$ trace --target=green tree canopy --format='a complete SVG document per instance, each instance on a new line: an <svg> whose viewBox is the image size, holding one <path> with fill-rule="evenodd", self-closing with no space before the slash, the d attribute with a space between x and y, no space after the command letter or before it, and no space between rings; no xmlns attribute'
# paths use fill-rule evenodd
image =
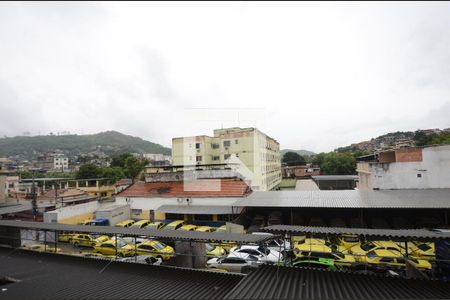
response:
<svg viewBox="0 0 450 300"><path fill-rule="evenodd" d="M112 157L111 164L110 162L110 167L116 167L125 168L125 160L130 157L134 157L129 153L126 153L118 155Z"/></svg>
<svg viewBox="0 0 450 300"><path fill-rule="evenodd" d="M306 164L306 160L302 156L295 152L290 151L285 153L282 159L282 162L287 164L288 166L299 165L304 165Z"/></svg>
<svg viewBox="0 0 450 300"><path fill-rule="evenodd" d="M135 179L143 169L148 162L145 160L140 160L132 156L125 158L124 164L125 174L128 178L130 178L134 182Z"/></svg>
<svg viewBox="0 0 450 300"><path fill-rule="evenodd" d="M80 168L75 177L77 178L75 179L85 179L98 178L99 170L99 169L96 165L91 163L87 163L80 166Z"/></svg>
<svg viewBox="0 0 450 300"><path fill-rule="evenodd" d="M323 173L327 175L351 175L356 174L356 160L354 156L350 153L339 153L331 152L324 155L324 158L322 163L320 166Z"/></svg>
<svg viewBox="0 0 450 300"><path fill-rule="evenodd" d="M105 168L100 168L98 174L97 173L98 178L111 178L115 181L126 177L124 172L122 168L118 167L107 167Z"/></svg>

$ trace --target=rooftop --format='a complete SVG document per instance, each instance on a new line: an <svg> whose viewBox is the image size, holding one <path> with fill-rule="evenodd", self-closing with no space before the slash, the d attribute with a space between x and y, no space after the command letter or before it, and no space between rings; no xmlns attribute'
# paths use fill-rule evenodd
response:
<svg viewBox="0 0 450 300"><path fill-rule="evenodd" d="M429 209L450 208L450 189L406 189L404 190L340 190L300 191L269 191L253 192L246 197L239 200L233 205L239 207L297 207L320 208L414 208Z"/></svg>
<svg viewBox="0 0 450 300"><path fill-rule="evenodd" d="M228 274L196 270L118 262L110 262L102 259L86 258L64 255L59 255L21 250L11 251L11 249L0 248L0 259L1 263L0 276L6 276L16 281L2 286L1 295L9 299L59 299L63 298L80 299L98 299L103 298L126 299L223 299L226 293L240 281L243 276L236 274Z"/></svg>
<svg viewBox="0 0 450 300"><path fill-rule="evenodd" d="M242 197L249 193L250 189L244 181L231 179L201 179L203 180L168 182L137 182L122 192L117 195L120 197Z"/></svg>

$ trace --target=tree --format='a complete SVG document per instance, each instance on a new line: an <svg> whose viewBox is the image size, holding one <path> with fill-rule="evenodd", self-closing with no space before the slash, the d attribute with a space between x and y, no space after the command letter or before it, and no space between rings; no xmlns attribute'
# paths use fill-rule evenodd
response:
<svg viewBox="0 0 450 300"><path fill-rule="evenodd" d="M129 153L126 153L118 155L112 157L112 160L110 164L111 167L118 167L125 168L125 160L130 157L134 157Z"/></svg>
<svg viewBox="0 0 450 300"><path fill-rule="evenodd" d="M107 168L103 168L99 169L98 176L98 178L110 178L116 181L118 180L126 177L124 172L122 168L118 167L105 167Z"/></svg>
<svg viewBox="0 0 450 300"><path fill-rule="evenodd" d="M312 164L315 165L319 165L320 167L323 163L326 156L326 153L322 153L324 152L317 154L313 156L312 160Z"/></svg>
<svg viewBox="0 0 450 300"><path fill-rule="evenodd" d="M132 156L129 157L124 160L125 170L125 175L130 178L131 178L133 182L148 162L145 160L139 160L136 158Z"/></svg>
<svg viewBox="0 0 450 300"><path fill-rule="evenodd" d="M75 177L77 178L75 179L86 179L97 178L99 173L99 169L96 165L91 163L87 163L80 166L80 168Z"/></svg>
<svg viewBox="0 0 450 300"><path fill-rule="evenodd" d="M282 162L287 164L288 166L299 165L304 165L306 164L306 160L302 156L295 152L289 151L285 153L282 159Z"/></svg>
<svg viewBox="0 0 450 300"><path fill-rule="evenodd" d="M320 166L323 173L329 175L351 175L356 174L356 160L354 156L350 153L338 153L332 152L326 154L322 163Z"/></svg>

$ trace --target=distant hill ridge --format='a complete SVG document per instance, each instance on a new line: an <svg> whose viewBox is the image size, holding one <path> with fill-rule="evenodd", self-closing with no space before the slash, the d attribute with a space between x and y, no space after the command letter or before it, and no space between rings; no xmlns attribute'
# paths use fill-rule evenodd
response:
<svg viewBox="0 0 450 300"><path fill-rule="evenodd" d="M298 154L303 156L305 155L309 156L317 154L311 151L305 150L298 150L288 149L284 149L280 151L281 157L287 152L294 152Z"/></svg>
<svg viewBox="0 0 450 300"><path fill-rule="evenodd" d="M33 159L44 153L58 149L62 151L71 157L101 149L105 154L111 155L123 153L157 153L171 155L171 149L158 144L147 141L137 137L126 135L116 131L107 131L95 134L85 135L65 135L29 136L21 136L0 138L0 157L18 155L28 159Z"/></svg>

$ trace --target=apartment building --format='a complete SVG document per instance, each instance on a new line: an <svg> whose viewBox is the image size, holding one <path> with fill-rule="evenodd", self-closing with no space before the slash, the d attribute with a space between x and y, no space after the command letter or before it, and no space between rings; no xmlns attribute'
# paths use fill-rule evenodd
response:
<svg viewBox="0 0 450 300"><path fill-rule="evenodd" d="M444 145L440 146L407 148L384 151L374 154L358 158L357 170L359 177L358 189L377 189L381 190L390 189L421 189L444 188L450 188L450 145Z"/></svg>
<svg viewBox="0 0 450 300"><path fill-rule="evenodd" d="M200 136L172 138L172 157L174 165L179 165L190 166L195 165L234 164L238 163L240 166L238 170L249 184L253 190L272 190L278 187L281 180L281 172L280 149L278 142L255 128L246 128L233 127L233 128L215 129L213 137L204 135Z"/></svg>

